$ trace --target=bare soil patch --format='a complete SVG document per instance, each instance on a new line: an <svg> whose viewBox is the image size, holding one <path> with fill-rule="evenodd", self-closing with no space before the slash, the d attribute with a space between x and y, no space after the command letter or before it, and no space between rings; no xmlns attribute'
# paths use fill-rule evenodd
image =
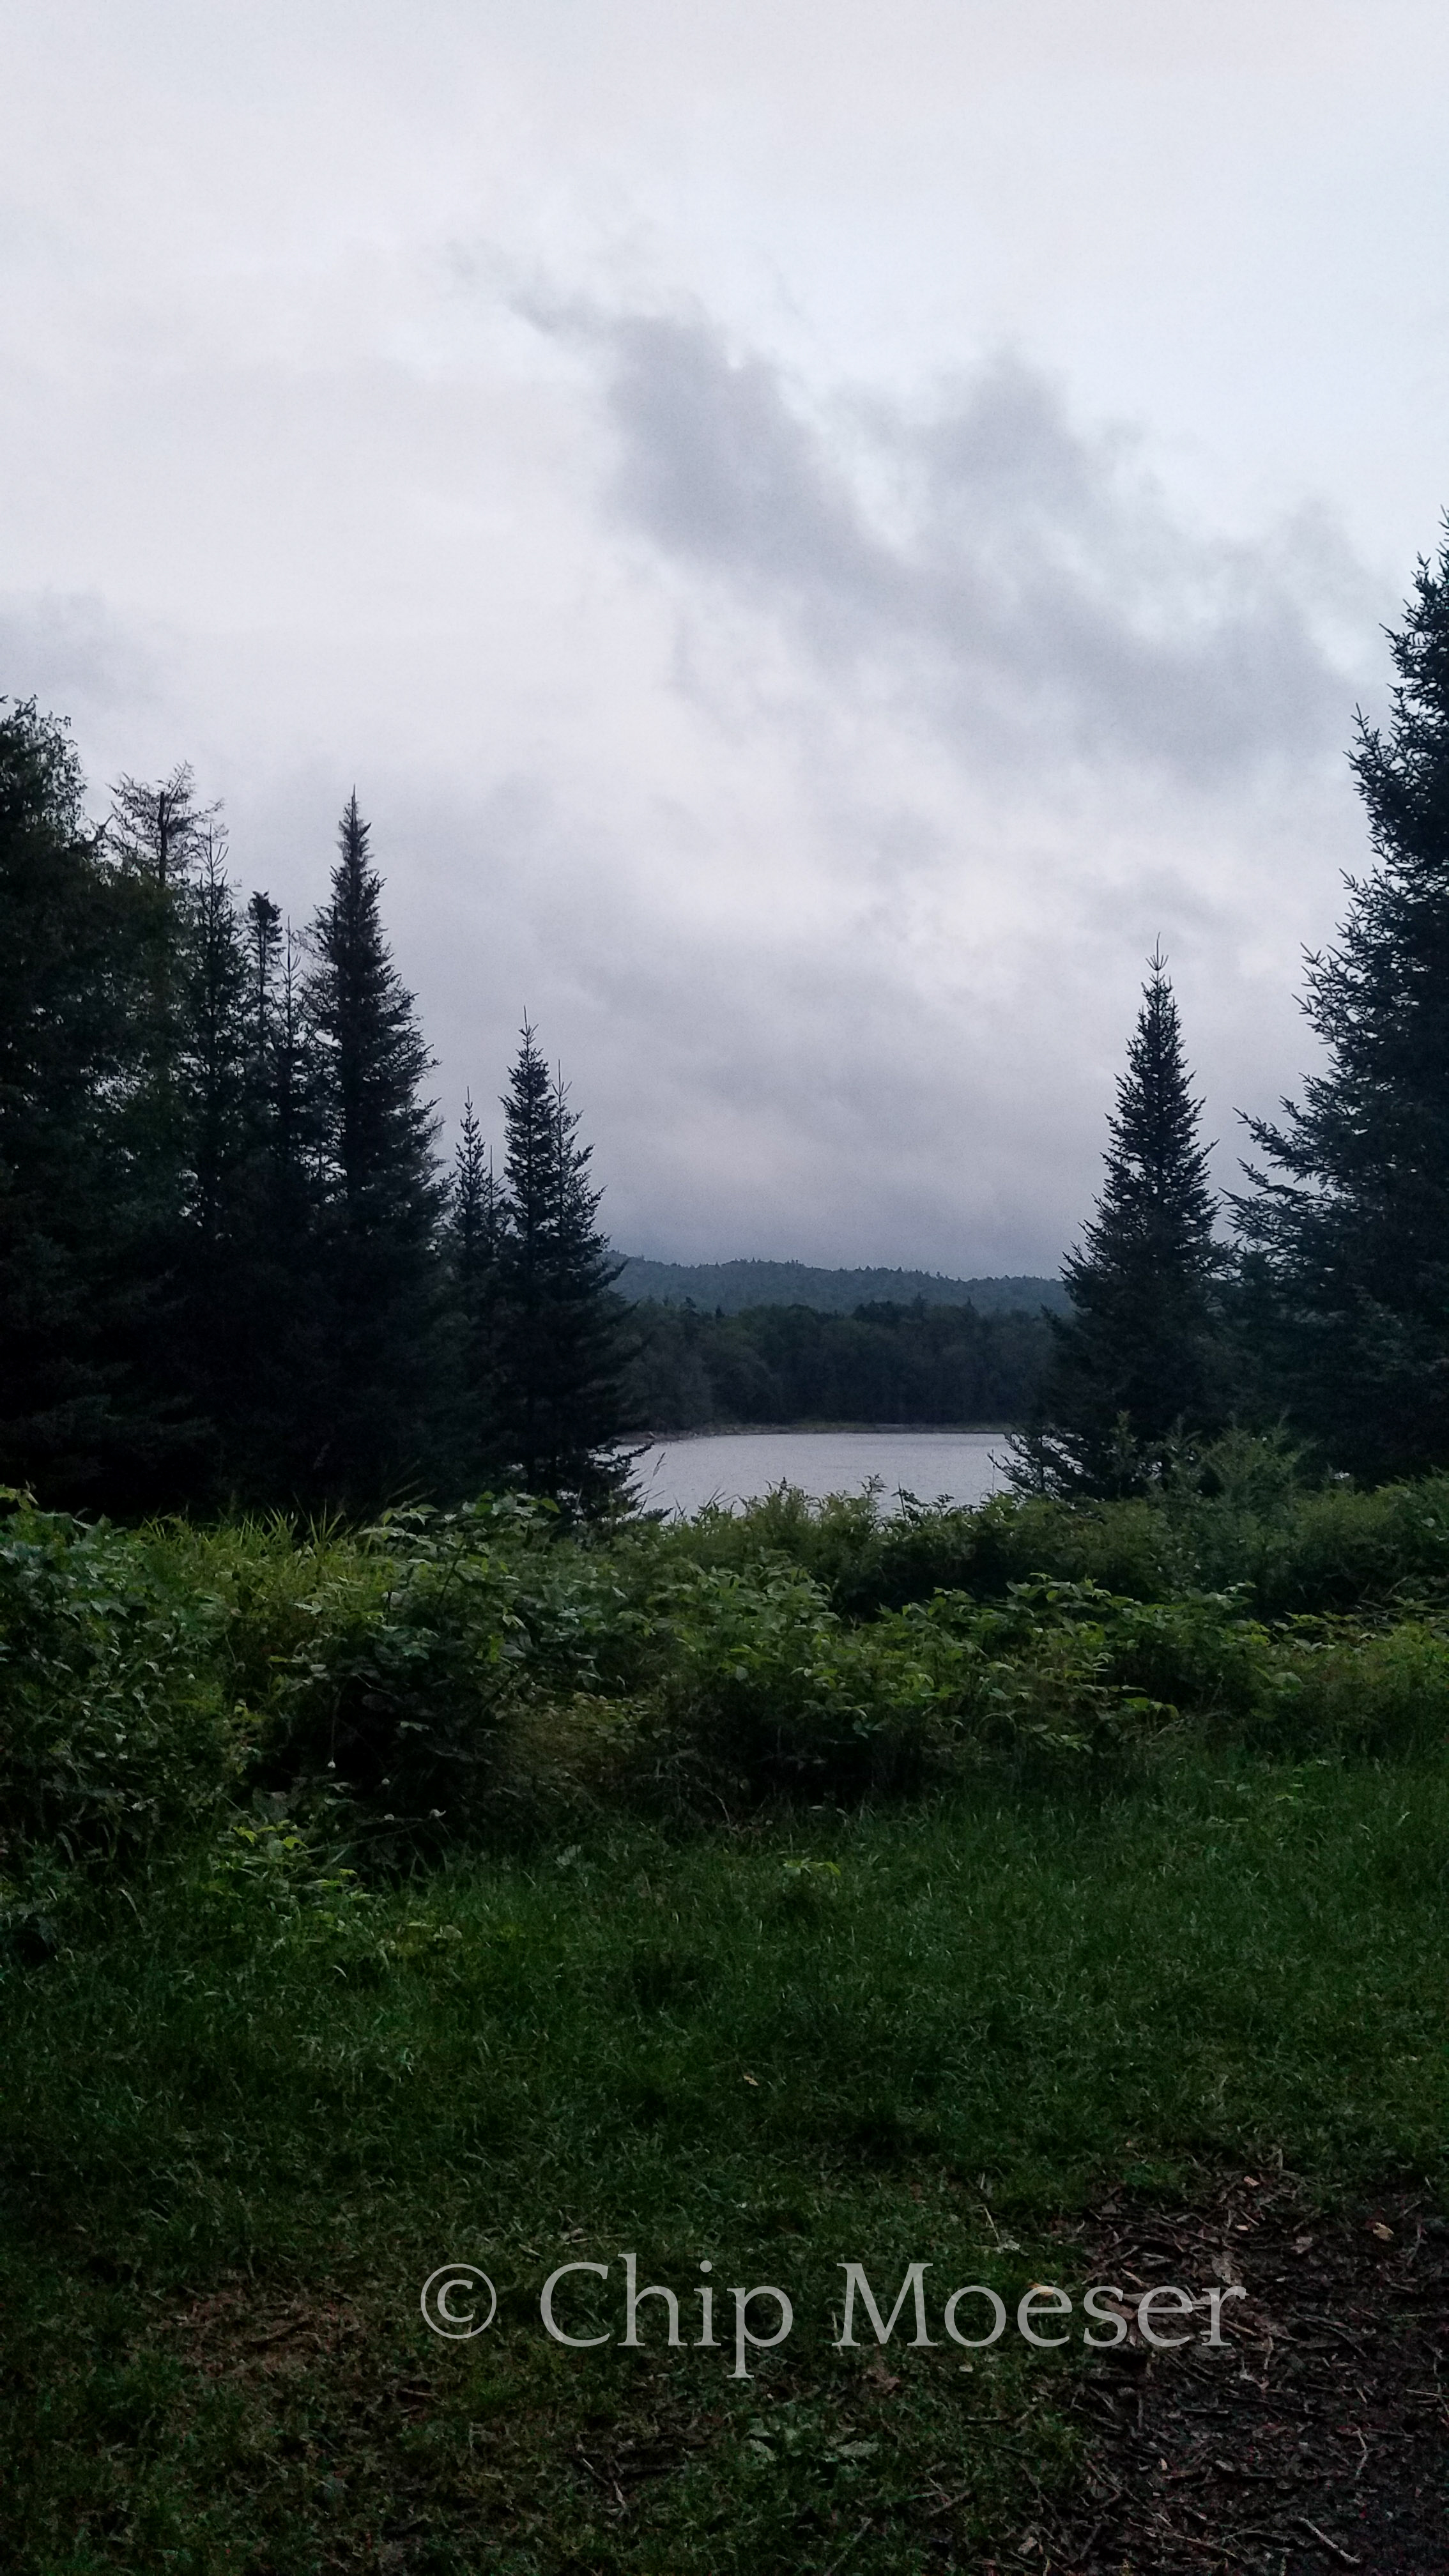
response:
<svg viewBox="0 0 1449 2576"><path fill-rule="evenodd" d="M1071 2576L1214 2576L1320 2576L1352 2566L1376 2576L1445 2576L1449 2568L1449 2222L1423 2199L1399 2191L1345 2215L1317 2215L1290 2176L1269 2172L1233 2177L1206 2206L1164 2211L1118 2193L1060 2235L1094 2277L1119 2284L1130 2299L1154 2283L1242 2285L1245 2297L1223 2304L1223 2349L1194 2340L1177 2351L1150 2351L1137 2336L1100 2359L1071 2401L1077 2421L1093 2440L1089 2473L1075 2506L1043 2514L995 2564Z"/></svg>

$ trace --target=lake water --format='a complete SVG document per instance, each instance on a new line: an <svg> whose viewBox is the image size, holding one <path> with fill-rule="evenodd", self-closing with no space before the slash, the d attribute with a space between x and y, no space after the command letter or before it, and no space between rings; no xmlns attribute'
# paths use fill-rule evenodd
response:
<svg viewBox="0 0 1449 2576"><path fill-rule="evenodd" d="M1008 1435L1003 1431L866 1430L862 1431L763 1431L681 1437L654 1444L639 1458L634 1475L643 1508L692 1514L711 1501L731 1504L753 1500L785 1481L816 1498L836 1493L858 1493L872 1477L881 1480L883 1509L895 1509L901 1489L924 1502L978 1503L1005 1483L997 1461L1006 1453Z"/></svg>

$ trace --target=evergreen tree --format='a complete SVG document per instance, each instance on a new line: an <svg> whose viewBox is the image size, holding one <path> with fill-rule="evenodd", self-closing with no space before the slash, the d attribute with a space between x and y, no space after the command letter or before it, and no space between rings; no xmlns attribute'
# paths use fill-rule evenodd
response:
<svg viewBox="0 0 1449 2576"><path fill-rule="evenodd" d="M450 1185L444 1247L454 1338L458 1398L453 1442L454 1476L466 1488L478 1489L501 1472L496 1450L498 1292L500 1215L499 1194L491 1160L470 1094L466 1098Z"/></svg>
<svg viewBox="0 0 1449 2576"><path fill-rule="evenodd" d="M433 1063L415 1020L413 1000L396 973L380 922L381 881L369 861L369 832L353 794L342 818L330 898L312 924L305 1008L317 1118L322 1202L320 1261L325 1339L304 1472L315 1493L359 1507L374 1506L420 1471L427 1449L426 1429L434 1388L438 1294L434 1237L442 1199L432 1159L433 1106L419 1095Z"/></svg>
<svg viewBox="0 0 1449 2576"><path fill-rule="evenodd" d="M610 1293L619 1268L596 1221L601 1195L590 1183L591 1148L578 1143L579 1120L561 1080L552 1078L526 1022L505 1098L506 1157L498 1242L493 1330L495 1365L494 1438L503 1465L528 1490L552 1496L571 1509L587 1512L604 1508L626 1486L630 1463L614 1447L625 1427L621 1303Z"/></svg>
<svg viewBox="0 0 1449 2576"><path fill-rule="evenodd" d="M241 1150L231 1194L231 1290L227 1298L227 1383L216 1397L224 1416L220 1453L220 1476L227 1496L259 1504L316 1494L310 1467L324 1434L308 1391L322 1386L328 1372L323 1191L310 1052L302 1007L298 945L269 895L254 893L241 924Z"/></svg>
<svg viewBox="0 0 1449 2576"><path fill-rule="evenodd" d="M1375 1478L1449 1464L1449 539L1433 564L1421 558L1402 630L1389 636L1395 679L1387 729L1360 722L1353 766L1367 812L1374 867L1364 879L1347 879L1349 902L1336 947L1307 958L1305 1013L1326 1054L1325 1070L1305 1079L1301 1104L1284 1102L1282 1122L1249 1121L1251 1136L1272 1170L1249 1169L1254 1192L1237 1203L1251 1308L1264 1361L1297 1423L1317 1437L1334 1462Z"/></svg>
<svg viewBox="0 0 1449 2576"><path fill-rule="evenodd" d="M133 887L146 950L146 998L137 1015L139 1074L131 1092L129 1121L136 1171L146 1176L153 1199L153 1223L164 1232L175 1225L184 1193L185 1111L180 1063L191 978L192 899L195 875L212 846L219 806L200 807L190 764L180 764L165 780L152 784L124 775L112 789L112 810L106 828L106 844L119 872Z"/></svg>
<svg viewBox="0 0 1449 2576"><path fill-rule="evenodd" d="M186 1138L186 1213L190 1229L213 1279L233 1249L237 1217L237 1181L248 1150L249 967L227 870L224 835L208 831L186 913L184 952L186 980L181 1009L180 1066Z"/></svg>
<svg viewBox="0 0 1449 2576"><path fill-rule="evenodd" d="M47 1501L113 1501L128 1452L149 1450L156 1431L122 1355L127 1306L123 1275L132 1225L133 1180L120 1113L136 1076L137 1021L144 996L143 927L132 889L105 865L98 836L84 827L80 767L62 722L38 714L34 701L0 707L0 1479L33 1484Z"/></svg>
<svg viewBox="0 0 1449 2576"><path fill-rule="evenodd" d="M247 1048L249 1071L249 1114L255 1131L262 1132L268 1119L268 1085L266 1075L273 1049L284 941L281 910L265 891L255 891L248 900L242 937L245 963Z"/></svg>
<svg viewBox="0 0 1449 2576"><path fill-rule="evenodd" d="M209 844L210 831L221 808L198 806L193 769L183 762L165 780L152 784L124 775L112 789L113 807L107 827L108 843L123 868L167 895L187 883Z"/></svg>
<svg viewBox="0 0 1449 2576"><path fill-rule="evenodd" d="M279 906L260 891L249 899L246 928L247 986L248 1119L255 1154L261 1159L276 1229L310 1233L321 1188L320 1125L304 1001L302 955L290 923L283 927Z"/></svg>
<svg viewBox="0 0 1449 2576"><path fill-rule="evenodd" d="M131 988L129 1074L114 1093L119 1153L128 1188L128 1223L113 1274L113 1358L140 1393L157 1432L144 1457L136 1450L125 1482L110 1498L117 1509L161 1508L206 1497L214 1464L217 1432L206 1407L213 1355L207 1350L199 1227L219 1212L201 1216L197 1196L209 1187L197 1159L220 1145L219 1133L204 1142L196 1122L206 1116L207 1056L222 1034L201 1025L220 997L207 987L227 939L230 900L217 832L218 806L198 804L192 770L184 763L156 784L124 776L114 785L104 844L118 888L124 889L139 953L139 973Z"/></svg>
<svg viewBox="0 0 1449 2576"><path fill-rule="evenodd" d="M1126 1492L1161 1473L1177 1435L1217 1428L1223 1404L1214 1289L1224 1258L1213 1237L1215 1205L1207 1180L1208 1149L1199 1142L1201 1106L1192 1096L1176 1004L1160 952L1154 952L1110 1127L1105 1182L1082 1246L1063 1268L1073 1314L1053 1319L1054 1349L1043 1400L1044 1426L1018 1446L1017 1481L1097 1493Z"/></svg>
<svg viewBox="0 0 1449 2576"><path fill-rule="evenodd" d="M182 1109L183 1193L175 1287L176 1341L173 1364L184 1378L196 1417L207 1424L207 1497L265 1503L294 1489L292 1455L298 1387L314 1382L318 1362L316 1185L302 1158L307 1076L290 932L284 938L278 909L266 895L254 895L241 916L226 870L225 840L210 826L184 903L185 979L180 1008L179 1095Z"/></svg>

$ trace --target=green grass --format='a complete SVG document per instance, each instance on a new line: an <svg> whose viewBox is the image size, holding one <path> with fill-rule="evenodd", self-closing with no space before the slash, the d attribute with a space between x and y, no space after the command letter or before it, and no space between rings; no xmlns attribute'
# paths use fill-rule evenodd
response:
<svg viewBox="0 0 1449 2576"><path fill-rule="evenodd" d="M1073 2279L1050 2228L1107 2179L1186 2189L1197 2163L1284 2161L1327 2195L1406 2174L1443 2185L1449 2114L1444 1907L1449 1878L1449 1763L1261 1759L1168 1735L1127 1781L1102 1768L1073 1785L988 1763L950 1791L908 1806L778 1812L712 1832L595 1813L567 1847L464 1855L397 1885L337 1879L254 1817L249 1844L223 1815L207 1857L189 1845L59 1904L56 1952L7 1979L3 2130L8 2368L0 2531L9 2565L57 2576L120 2568L502 2570L886 2570L978 2564L1072 2468L1059 2362L1009 2339L997 2352L832 2350L828 2311L841 2260L861 2258L883 2287L919 2258L942 2289L978 2277L1013 2297L1034 2277ZM796 2335L741 2386L722 2352L561 2352L540 2333L536 2290L553 2264L586 2256L618 2265L629 2248L649 2281L781 2284L796 2301ZM450 2258L478 2260L500 2286L500 2320L474 2343L443 2345L416 2313L423 2277Z"/></svg>

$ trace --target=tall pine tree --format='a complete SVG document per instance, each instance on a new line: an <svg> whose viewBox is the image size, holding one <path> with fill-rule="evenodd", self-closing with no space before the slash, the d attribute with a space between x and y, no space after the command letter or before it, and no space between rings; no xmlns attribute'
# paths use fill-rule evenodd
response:
<svg viewBox="0 0 1449 2576"><path fill-rule="evenodd" d="M1386 729L1360 724L1353 766L1367 811L1374 869L1347 883L1350 903L1335 947L1307 958L1305 1013L1327 1056L1324 1070L1305 1079L1301 1103L1284 1102L1281 1122L1248 1122L1267 1169L1249 1169L1254 1191L1237 1203L1250 1301L1264 1363L1297 1425L1315 1435L1333 1462L1374 1479L1449 1464L1449 540L1434 563L1421 559L1402 629L1389 638L1396 680Z"/></svg>
<svg viewBox="0 0 1449 2576"><path fill-rule="evenodd" d="M1102 1494L1129 1491L1160 1474L1177 1435L1219 1427L1223 1398L1214 1289L1224 1258L1214 1239L1215 1204L1207 1180L1208 1149L1199 1142L1201 1106L1192 1096L1176 1004L1160 952L1154 952L1109 1131L1105 1181L1093 1219L1063 1272L1074 1313L1054 1322L1054 1351L1043 1399L1044 1424L1019 1447L1018 1481Z"/></svg>
<svg viewBox="0 0 1449 2576"><path fill-rule="evenodd" d="M47 1501L109 1505L128 1496L133 1458L152 1454L162 1433L133 1368L133 1263L138 1175L127 1111L141 1074L142 1024L149 1003L148 918L134 885L106 863L100 836L83 823L83 778L64 725L28 703L0 703L0 1480L32 1484Z"/></svg>
<svg viewBox="0 0 1449 2576"><path fill-rule="evenodd" d="M579 1120L561 1080L550 1076L531 1027L525 1022L505 1101L506 1151L492 1315L494 1447L507 1473L531 1491L552 1496L570 1510L588 1513L604 1508L626 1487L630 1462L615 1447L626 1425L622 1387L622 1307L611 1292L619 1267L596 1220L602 1194L590 1184L591 1147L578 1143Z"/></svg>
<svg viewBox="0 0 1449 2576"><path fill-rule="evenodd" d="M234 1420L245 1399L243 1350L253 1299L247 1168L249 1152L247 1037L247 965L222 833L208 824L191 877L176 895L181 972L176 1000L175 1084L181 1190L166 1317L166 1366L183 1385L198 1427L198 1498L226 1488Z"/></svg>
<svg viewBox="0 0 1449 2576"><path fill-rule="evenodd" d="M216 805L199 805L191 766L183 763L157 783L124 776L114 786L104 842L115 878L125 890L140 942L141 970L131 1009L131 1067L116 1093L119 1148L127 1178L129 1223L115 1271L114 1358L141 1392L156 1429L152 1441L134 1446L126 1479L110 1498L120 1508L166 1507L208 1496L216 1467L216 1428L208 1409L210 1357L205 1353L198 1229L198 1160L209 1150L198 1130L207 1078L203 1061L221 1034L200 1025L218 997L206 987L218 953L205 958L208 940L225 942L230 898L219 856Z"/></svg>
<svg viewBox="0 0 1449 2576"><path fill-rule="evenodd" d="M466 1490L476 1491L500 1478L503 1469L497 1446L497 1408L500 1197L492 1162L470 1093L467 1097L454 1156L443 1242L453 1340L452 1361L457 1390L450 1450L452 1481Z"/></svg>
<svg viewBox="0 0 1449 2576"><path fill-rule="evenodd" d="M353 794L342 817L330 895L312 925L305 1005L316 1105L323 1212L320 1268L326 1345L311 1409L305 1478L315 1495L369 1509L415 1481L426 1466L429 1418L435 1395L439 1296L435 1235L442 1197L433 1161L434 1106L420 1095L433 1064L382 931L379 876L369 861L369 832Z"/></svg>

